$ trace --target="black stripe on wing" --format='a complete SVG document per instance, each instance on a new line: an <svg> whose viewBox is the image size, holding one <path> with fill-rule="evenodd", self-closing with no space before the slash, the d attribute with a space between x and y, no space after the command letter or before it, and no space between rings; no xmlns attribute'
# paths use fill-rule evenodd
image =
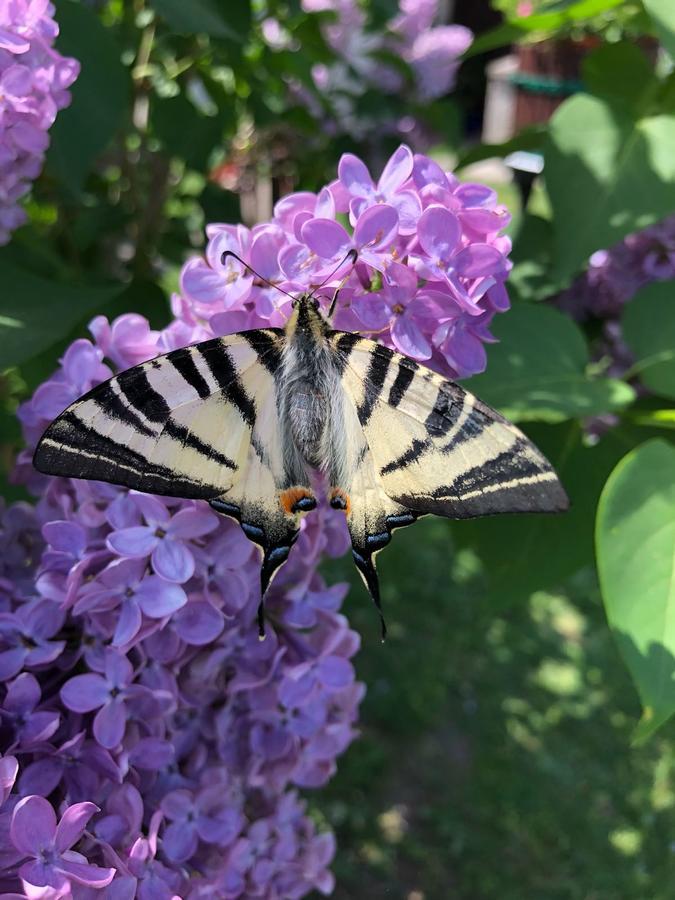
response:
<svg viewBox="0 0 675 900"><path fill-rule="evenodd" d="M181 444L201 454L204 458L205 463L214 461L227 468L234 471L237 467L234 461L225 455L216 450L213 446L206 443L186 427L169 418L163 427L162 432Z"/></svg>
<svg viewBox="0 0 675 900"><path fill-rule="evenodd" d="M353 349L361 342L361 338L357 334L350 332L336 332L329 333L328 338L334 348L338 370L342 373L347 365L349 357Z"/></svg>
<svg viewBox="0 0 675 900"><path fill-rule="evenodd" d="M380 475L384 476L405 468L412 463L418 460L431 445L428 440L413 439L411 444L401 455L390 462L380 469Z"/></svg>
<svg viewBox="0 0 675 900"><path fill-rule="evenodd" d="M432 409L429 413L424 423L428 434L433 437L441 437L446 435L452 428L460 417L464 405L465 399L462 392L446 381L439 386L436 398Z"/></svg>
<svg viewBox="0 0 675 900"><path fill-rule="evenodd" d="M136 489L163 495L201 499L209 499L223 490L219 487L183 477L166 466L151 463L146 457L100 433L80 420L74 413L68 411L51 424L36 448L33 462L36 469L46 474L109 481L114 477L114 482Z"/></svg>
<svg viewBox="0 0 675 900"><path fill-rule="evenodd" d="M164 396L151 385L144 366L137 366L118 375L116 379L116 384L132 408L151 422L164 423L170 415L170 408Z"/></svg>
<svg viewBox="0 0 675 900"><path fill-rule="evenodd" d="M260 363L274 376L281 364L281 340L284 334L282 330L276 329L260 329L241 333L240 335L258 355Z"/></svg>
<svg viewBox="0 0 675 900"><path fill-rule="evenodd" d="M363 382L364 395L357 409L357 414L360 422L363 427L367 424L382 393L391 362L393 352L385 347L379 345L371 351L371 356L367 372Z"/></svg>
<svg viewBox="0 0 675 900"><path fill-rule="evenodd" d="M419 366L414 360L408 359L404 360L399 360L397 374L389 392L388 399L388 404L395 409L401 402L414 379Z"/></svg>
<svg viewBox="0 0 675 900"><path fill-rule="evenodd" d="M127 425L147 437L156 438L157 432L146 425L131 405L120 397L114 389L111 381L107 381L90 392L82 399L91 399L95 401L100 410L104 412L113 419Z"/></svg>
<svg viewBox="0 0 675 900"><path fill-rule="evenodd" d="M169 353L166 358L167 360L183 378L185 382L195 390L200 398L204 399L212 394L208 383L198 368L194 360L192 348L184 348Z"/></svg>
<svg viewBox="0 0 675 900"><path fill-rule="evenodd" d="M439 486L432 495L435 500L446 496L457 497L461 500L463 495L479 491L489 493L489 489L512 487L518 487L520 483L537 483L530 480L554 474L551 468L543 458L530 455L527 451L531 446L525 438L518 438L512 446L481 465L471 467L448 484Z"/></svg>
<svg viewBox="0 0 675 900"><path fill-rule="evenodd" d="M196 345L195 349L204 359L213 377L220 388L224 397L236 407L245 423L251 428L255 425L256 417L255 403L248 395L240 380L237 369L223 342L219 340L205 344Z"/></svg>

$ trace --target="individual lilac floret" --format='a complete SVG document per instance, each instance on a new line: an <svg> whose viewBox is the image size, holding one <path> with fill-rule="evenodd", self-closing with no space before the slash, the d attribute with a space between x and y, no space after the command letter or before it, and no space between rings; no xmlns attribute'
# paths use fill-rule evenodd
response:
<svg viewBox="0 0 675 900"><path fill-rule="evenodd" d="M116 559L101 572L96 580L85 585L74 608L76 615L88 610L92 613L116 610L116 623L112 643L113 647L122 647L130 644L141 631L144 619L161 620L180 609L188 602L186 593L181 586L156 575L147 575L147 564L145 559ZM147 628L141 633L145 636L149 633Z"/></svg>
<svg viewBox="0 0 675 900"><path fill-rule="evenodd" d="M114 749L120 742L124 734L127 718L127 702L143 693L142 686L132 684L133 676L133 667L126 657L110 650L105 652L104 675L89 673L76 676L67 681L61 690L61 697L64 704L68 709L78 713L86 713L98 710L93 723L93 733L99 743L106 749Z"/></svg>
<svg viewBox="0 0 675 900"><path fill-rule="evenodd" d="M223 790L218 787L204 788L195 795L188 790L180 789L167 793L162 802L162 810L170 823L163 833L163 844L165 853L174 862L179 863L187 860L194 855L200 840L204 843L227 847L234 841L244 826L245 820L242 812L235 807L225 807L222 802Z"/></svg>
<svg viewBox="0 0 675 900"><path fill-rule="evenodd" d="M89 802L74 804L66 809L58 823L52 806L45 798L31 795L18 802L13 812L10 835L13 844L22 855L31 859L20 866L19 873L28 896L33 889L50 887L59 892L58 897L64 896L73 883L96 889L104 888L113 880L115 868L105 868L90 864L85 856L71 849L81 838L90 817L99 811L96 805Z"/></svg>
<svg viewBox="0 0 675 900"><path fill-rule="evenodd" d="M56 660L65 648L64 640L53 640L63 624L64 616L61 610L52 602L36 599L19 606L15 613L0 613L0 681L14 676L23 669L44 666Z"/></svg>
<svg viewBox="0 0 675 900"><path fill-rule="evenodd" d="M399 219L398 225L401 234L413 234L421 212L421 203L415 191L402 189L412 174L413 166L413 154L407 146L401 145L388 161L376 185L375 185L365 164L357 157L352 154L343 154L338 169L339 183L351 197L350 206L350 216L353 224L357 222L362 212L374 203L388 203L396 209Z"/></svg>
<svg viewBox="0 0 675 900"><path fill-rule="evenodd" d="M76 60L64 57L52 47L59 30L53 18L54 8L51 3L27 0L0 3L0 96L2 100L2 113L0 117L0 245L8 242L11 232L26 221L26 215L19 203L41 171L49 141L48 131L54 122L57 112L69 104L70 95L67 89L76 79L80 68Z"/></svg>
<svg viewBox="0 0 675 900"><path fill-rule="evenodd" d="M154 572L170 582L184 583L192 577L195 565L193 555L184 540L203 536L214 530L218 524L216 516L203 506L182 509L173 516L159 499L139 494L133 498L147 524L120 529L109 536L108 543L110 549L124 557L139 559L150 557Z"/></svg>
<svg viewBox="0 0 675 900"><path fill-rule="evenodd" d="M10 746L14 748L28 749L33 745L49 740L59 727L60 712L37 709L41 699L41 690L37 680L31 673L23 673L7 685L7 690L0 713L2 724L2 730L11 729Z"/></svg>

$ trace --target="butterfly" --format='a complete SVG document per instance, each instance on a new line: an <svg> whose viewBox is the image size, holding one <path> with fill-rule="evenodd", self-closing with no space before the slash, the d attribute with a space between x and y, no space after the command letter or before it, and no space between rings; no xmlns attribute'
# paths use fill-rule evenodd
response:
<svg viewBox="0 0 675 900"><path fill-rule="evenodd" d="M259 630L264 637L264 596L272 577L288 556L304 516L318 505L316 472L323 474L330 506L345 513L354 561L379 612L383 639L386 631L375 564L376 554L390 542L392 532L430 514L459 519L500 513L565 511L569 501L551 465L520 430L469 392L409 358L358 334L333 330L312 292L293 298L292 312L284 329L265 328L219 337L172 351L131 368L92 389L51 423L37 445L33 463L41 473L109 482L143 492L208 501L213 509L238 521L247 537L262 548Z"/></svg>

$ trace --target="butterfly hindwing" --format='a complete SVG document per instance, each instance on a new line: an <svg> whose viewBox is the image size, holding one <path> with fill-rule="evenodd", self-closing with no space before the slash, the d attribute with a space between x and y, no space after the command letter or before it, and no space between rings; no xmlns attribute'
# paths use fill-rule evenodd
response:
<svg viewBox="0 0 675 900"><path fill-rule="evenodd" d="M389 497L384 491L373 454L367 442L365 433L360 423L356 406L348 399L342 406L344 413L344 427L346 438L345 482L332 488L329 499L332 506L344 510L350 535L354 561L380 614L383 639L386 633L386 627L382 613L375 558L378 552L388 544L393 530L413 523L418 515Z"/></svg>

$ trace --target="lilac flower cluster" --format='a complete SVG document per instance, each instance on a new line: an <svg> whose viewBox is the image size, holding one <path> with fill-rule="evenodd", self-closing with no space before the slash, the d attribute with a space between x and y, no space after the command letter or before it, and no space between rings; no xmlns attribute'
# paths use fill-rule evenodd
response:
<svg viewBox="0 0 675 900"><path fill-rule="evenodd" d="M0 744L7 755L0 762L0 887L24 897L86 899L105 886L105 897L150 900L175 897L302 897L313 888L329 893L333 882L327 867L335 849L331 833L318 834L292 786L319 787L333 774L336 758L353 739L357 708L363 693L349 661L358 648L358 638L338 611L346 588L326 585L316 570L321 554L345 552L343 521L330 510L322 510L306 524L293 557L270 593L268 638L260 643L255 626L259 575L258 554L236 525L195 502L165 500L102 484L30 476L27 480L41 494L35 507L19 503L4 512L0 525L0 682ZM68 351L59 370L20 411L29 442L63 405L108 374L100 344L80 339ZM132 362L124 343L136 336L135 349L162 350L162 333L150 348L147 326L137 317L124 316L111 325L96 319L91 331L106 338L109 354ZM25 459L18 475L30 472Z"/></svg>
<svg viewBox="0 0 675 900"><path fill-rule="evenodd" d="M182 298L175 298L174 312L192 325L206 318L214 333L225 333L266 324L282 326L290 311L291 298L260 281L230 255L224 262L223 253L233 251L261 276L291 294L316 286L332 275L319 295L325 310L329 306L332 288L342 283L335 323L336 328L366 333L451 377L465 377L485 369L485 343L493 340L488 328L495 314L508 310L509 302L504 283L509 270L510 240L500 233L511 217L491 189L477 183L462 183L429 158L401 145L388 161L376 183L363 162L350 153L340 159L337 179L317 193L293 193L276 204L273 222L249 230L240 226L212 225L207 228L209 239L205 259L194 259L185 266L181 278ZM356 266L346 257L351 249L358 253ZM183 340L183 331L177 330L177 345Z"/></svg>
<svg viewBox="0 0 675 900"><path fill-rule="evenodd" d="M659 223L629 235L610 249L598 251L591 256L587 270L567 289L554 297L552 302L580 322L593 319L602 321L602 333L598 351L611 360L611 373L620 377L633 363L629 349L623 340L619 321L624 307L642 287L651 282L675 279L675 216L670 216Z"/></svg>
<svg viewBox="0 0 675 900"><path fill-rule="evenodd" d="M12 231L25 222L27 216L17 202L30 190L31 183L40 174L49 140L48 131L54 122L58 111L70 103L69 87L79 75L79 64L76 60L64 57L52 47L59 30L53 18L54 6L46 0L3 0L0 4L0 159L0 244L6 244Z"/></svg>
<svg viewBox="0 0 675 900"><path fill-rule="evenodd" d="M253 227L210 225L205 256L185 264L171 324L155 332L141 316L126 314L111 323L101 315L90 323L91 340L77 339L66 351L55 374L18 410L28 447L19 457L15 477L38 497L35 507L21 502L3 511L0 521L0 742L0 887L13 896L86 900L98 895L115 900L189 898L301 898L313 889L329 894L334 840L329 832L318 833L295 789L324 785L353 737L362 690L350 662L360 642L339 611L346 586L326 584L316 568L323 554L341 555L349 545L342 513L321 507L305 519L299 540L267 595L267 640L259 641L255 620L259 597L259 554L237 525L199 502L154 497L107 484L41 476L30 466L31 451L48 422L80 395L117 371L172 349L212 337L263 325L282 325L290 312L291 295L327 282L320 292L324 309L340 284L336 326L364 330L451 375L481 370L490 319L506 307L507 239L498 235L508 218L488 188L459 182L430 160L401 146L376 182L357 156L343 156L337 179L318 193L296 193L278 202L273 221ZM222 258L232 249L271 286L232 257Z"/></svg>
<svg viewBox="0 0 675 900"><path fill-rule="evenodd" d="M471 44L474 37L470 30L461 25L434 25L440 14L440 0L399 0L398 12L383 27L371 27L363 7L355 0L341 0L337 3L326 0L303 0L302 7L308 13L331 11L336 20L323 26L324 37L338 59L332 64L316 64L312 74L317 88L330 99L336 121L328 124L353 136L366 136L373 131L372 117L367 123L357 114L356 101L368 88L396 96L407 86L399 70L382 59L384 53L394 54L408 64L413 78L413 91L410 100L414 102L427 102L446 95L453 88L461 57ZM407 114L399 122L391 123L393 130L408 132L415 128L414 120ZM303 93L306 102L312 107L311 98ZM322 111L317 108L315 112L319 117Z"/></svg>

